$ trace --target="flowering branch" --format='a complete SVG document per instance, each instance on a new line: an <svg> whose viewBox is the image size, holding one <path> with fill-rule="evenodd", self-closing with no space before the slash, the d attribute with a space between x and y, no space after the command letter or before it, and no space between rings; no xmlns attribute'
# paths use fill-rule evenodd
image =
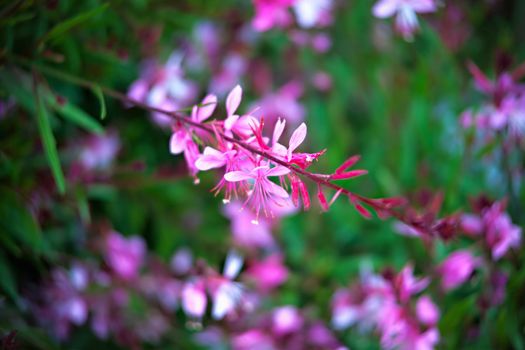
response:
<svg viewBox="0 0 525 350"><path fill-rule="evenodd" d="M119 92L86 80L62 72L53 68L34 63L24 58L16 57L16 61L42 73L93 90L99 90L111 97L121 101L126 104L135 106L149 111L163 114L170 117L178 126L173 129L181 131L180 126L192 128L196 131L202 131L210 135L214 135L220 142L230 143L253 155L259 156L279 167L283 167L284 171L276 177L288 174L292 188L292 198L297 205L299 194L302 196L305 209L309 207L309 198L306 187L297 175L307 178L317 184L318 190L317 197L324 211L342 194L346 196L362 216L370 218L371 214L362 204L369 206L382 218L393 216L404 222L403 216L393 209L405 204L404 198L388 198L372 199L352 192L332 182L336 180L347 179L366 174L366 170L359 170L345 171L359 160L359 156L353 156L348 159L332 174L315 174L304 169L326 151L323 151L313 154L298 154L304 157L300 160L292 160L291 145L287 157L280 157L269 147L265 143L262 133L263 121L249 124L253 137L241 139L234 136L227 124L232 117L240 118L231 112L223 124L218 124L216 120L210 123L205 123L197 117L188 118L177 111L170 111L156 107L129 97ZM196 115L212 105L216 104L216 100L205 100L202 104L195 106L192 114ZM329 203L322 191L322 187L333 189L335 193ZM227 109L231 109L233 90L227 102ZM241 181L226 175L225 179L230 182ZM235 110L240 102L240 95L237 101L233 101ZM303 135L297 136L302 138L295 147L303 141L306 134L306 129ZM281 125L276 125L276 129L281 128L279 135L284 127L284 121ZM215 106L211 106L211 114ZM234 118L233 124L238 119ZM285 147L277 143L278 146Z"/></svg>

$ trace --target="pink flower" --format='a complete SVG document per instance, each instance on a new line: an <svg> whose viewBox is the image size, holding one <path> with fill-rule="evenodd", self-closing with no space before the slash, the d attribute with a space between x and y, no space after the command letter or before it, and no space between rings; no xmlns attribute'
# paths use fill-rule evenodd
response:
<svg viewBox="0 0 525 350"><path fill-rule="evenodd" d="M272 329L275 334L279 335L283 335L299 331L303 325L303 319L300 313L295 307L291 306L284 306L278 308L274 310L272 318L272 322L273 324Z"/></svg>
<svg viewBox="0 0 525 350"><path fill-rule="evenodd" d="M295 0L253 0L255 8L255 16L252 21L252 25L256 31L266 31L274 27L283 27L288 25L292 19L287 9L294 4Z"/></svg>
<svg viewBox="0 0 525 350"><path fill-rule="evenodd" d="M120 148L120 141L118 135L112 131L103 135L93 135L88 138L83 146L79 156L80 163L84 169L93 171L107 169L111 164L115 158Z"/></svg>
<svg viewBox="0 0 525 350"><path fill-rule="evenodd" d="M281 117L294 125L296 125L304 119L305 111L299 99L303 93L303 88L302 84L296 81L290 81L275 92L266 94L263 98L257 101L256 105L260 107L264 114L264 120L266 125L273 125Z"/></svg>
<svg viewBox="0 0 525 350"><path fill-rule="evenodd" d="M483 216L483 220L486 228L486 240L488 245L492 251L492 256L494 260L498 260L505 255L508 250L513 247L519 247L521 240L521 228L512 224L511 220L507 213L503 212L503 208L501 203L494 203L486 212Z"/></svg>
<svg viewBox="0 0 525 350"><path fill-rule="evenodd" d="M382 18L387 18L396 15L396 30L403 36L405 40L411 40L413 36L414 32L418 30L419 25L416 13L427 13L436 11L437 7L434 0L379 0L374 6L372 10L375 17Z"/></svg>
<svg viewBox="0 0 525 350"><path fill-rule="evenodd" d="M227 118L224 121L224 127L226 135L231 135L232 132L244 138L247 138L252 135L253 129L259 126L259 121L249 114L241 116L236 113L242 99L242 89L240 85L236 85L228 95L226 101Z"/></svg>
<svg viewBox="0 0 525 350"><path fill-rule="evenodd" d="M249 170L235 171L229 172L224 175L225 180L230 182L251 181L251 189L245 204L250 203L251 207L255 210L256 218L254 223L257 223L260 211L262 208L266 216L272 216L273 212L269 208L268 203L273 202L277 205L284 202L282 200L289 197L288 193L281 187L269 180L268 177L275 176L279 177L287 174L291 171L287 168L282 166L277 166L272 168L268 165L260 165Z"/></svg>
<svg viewBox="0 0 525 350"><path fill-rule="evenodd" d="M201 319L205 313L207 304L207 300L204 281L201 279L196 279L185 284L182 290L181 297L182 304L182 308L187 315L196 319Z"/></svg>
<svg viewBox="0 0 525 350"><path fill-rule="evenodd" d="M418 318L420 322L427 326L435 326L439 319L439 310L430 297L424 295L419 298L416 304L416 313Z"/></svg>
<svg viewBox="0 0 525 350"><path fill-rule="evenodd" d="M127 239L118 233L113 231L108 236L106 240L106 261L116 275L125 280L132 280L136 278L143 263L146 248L144 242L141 237L135 236Z"/></svg>
<svg viewBox="0 0 525 350"><path fill-rule="evenodd" d="M200 154L198 147L193 138L193 133L199 134L200 130L194 130L194 128L183 125L177 124L170 139L170 152L173 154L178 154L183 153L188 167L192 175L195 176L199 170L195 164ZM200 106L194 106L192 109L191 118L192 122L201 123L212 115L215 109L217 102L217 97L213 95L207 95L203 100Z"/></svg>
<svg viewBox="0 0 525 350"><path fill-rule="evenodd" d="M481 263L480 259L473 256L469 250L461 250L453 253L441 264L438 270L442 278L442 288L447 291L455 288L462 284L470 278L475 268L478 267Z"/></svg>
<svg viewBox="0 0 525 350"><path fill-rule="evenodd" d="M247 276L253 280L256 284L258 289L267 292L283 284L288 278L288 270L283 263L283 257L279 254L275 254L268 257L263 260L252 263L246 272Z"/></svg>
<svg viewBox="0 0 525 350"><path fill-rule="evenodd" d="M394 284L399 296L400 302L405 302L409 300L411 296L421 291L429 285L430 281L429 277L418 279L416 279L413 274L413 265L408 265L403 268L403 270L395 277Z"/></svg>
<svg viewBox="0 0 525 350"><path fill-rule="evenodd" d="M249 208L242 209L242 202L234 201L225 206L224 213L231 221L231 231L233 236L233 240L238 246L249 248L270 248L276 246L271 231L271 222L266 218L260 218L257 225L252 224L257 221L256 215Z"/></svg>

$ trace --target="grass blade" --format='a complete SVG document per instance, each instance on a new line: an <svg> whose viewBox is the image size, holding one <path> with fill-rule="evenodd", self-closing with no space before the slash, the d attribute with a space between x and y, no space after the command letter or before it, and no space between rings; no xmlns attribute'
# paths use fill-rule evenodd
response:
<svg viewBox="0 0 525 350"><path fill-rule="evenodd" d="M96 95L99 101L100 105L100 119L103 120L105 119L106 115L107 114L105 101L104 96L102 90L99 86L94 86L93 89L94 94Z"/></svg>
<svg viewBox="0 0 525 350"><path fill-rule="evenodd" d="M75 27L89 20L93 17L104 11L109 5L106 3L91 10L80 14L57 24L43 36L40 40L39 45L39 49L42 49L44 45L47 41L59 39L58 38Z"/></svg>
<svg viewBox="0 0 525 350"><path fill-rule="evenodd" d="M64 194L66 190L65 178L61 166L56 145L56 142L51 128L48 113L41 99L35 77L34 88L34 95L36 111L36 116L44 150L56 184L58 190L60 194Z"/></svg>
<svg viewBox="0 0 525 350"><path fill-rule="evenodd" d="M58 102L55 97L51 95L46 98L48 103L59 115L68 120L76 124L89 132L97 134L102 134L104 131L103 127L95 120L85 112L83 110L68 102L62 105Z"/></svg>

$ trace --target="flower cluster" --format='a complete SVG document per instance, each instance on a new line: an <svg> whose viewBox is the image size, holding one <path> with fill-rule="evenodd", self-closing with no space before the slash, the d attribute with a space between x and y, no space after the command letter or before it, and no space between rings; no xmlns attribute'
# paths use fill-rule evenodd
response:
<svg viewBox="0 0 525 350"><path fill-rule="evenodd" d="M286 27L292 23L292 17L288 9L293 8L298 25L303 28L311 28L317 26L324 26L328 25L332 22L331 13L333 5L331 0L253 0L255 11L255 16L252 21L253 28L258 31L266 31L274 27Z"/></svg>
<svg viewBox="0 0 525 350"><path fill-rule="evenodd" d="M314 174L306 171L326 150L313 153L296 152L307 137L307 125L303 123L293 131L287 143L281 141L287 121L280 119L276 120L271 137L264 136L264 120L255 118L252 112L243 115L237 112L242 99L242 89L238 84L228 95L226 101L226 118L222 120L215 120L208 124L202 123L214 113L217 102L216 96L210 94L204 98L201 104L192 108L191 118L174 115L173 132L170 141L170 150L173 155L183 153L190 173L198 184L197 172L215 168L224 170L223 175L214 189L215 193L224 192L224 203L229 203L232 197L245 196L244 206L248 206L255 211L254 225L258 223L261 211L267 217L275 216L273 208L286 206L289 197L297 207L301 200L305 210L309 209L311 201L309 191L301 176L309 178L317 183L317 198L322 208L326 211L332 202L343 192L358 211L368 218L370 214L361 203L372 206L376 210L384 210L401 203L398 199L385 199L373 200L356 195L332 183L332 181L348 179L367 174L366 170L347 170L359 160L359 156L353 156L348 159L331 174ZM323 186L337 190L329 202L325 196ZM212 142L212 146L206 146L201 155L198 143ZM271 178L277 178L278 184L272 181ZM286 191L290 187L291 195Z"/></svg>
<svg viewBox="0 0 525 350"><path fill-rule="evenodd" d="M417 13L426 13L435 12L437 9L437 5L435 0L379 0L374 6L372 10L374 16L382 19L396 15L395 24L395 29L402 35L405 40L412 40L415 32L419 29L419 23L417 17Z"/></svg>
<svg viewBox="0 0 525 350"><path fill-rule="evenodd" d="M513 72L502 71L493 82L473 63L469 62L468 67L474 79L477 89L489 97L491 100L476 109L467 109L461 116L461 123L464 128L474 127L479 131L490 137L499 132L505 133L510 140L515 140L522 141L525 134L525 90L523 86L517 82L525 75L525 70L523 66L517 67Z"/></svg>
<svg viewBox="0 0 525 350"><path fill-rule="evenodd" d="M70 269L55 269L48 280L42 286L38 299L29 299L38 321L48 328L60 339L67 339L73 327L87 323L89 315L92 330L101 339L112 337L122 344L131 346L141 341L156 342L172 327L169 315L180 307L190 317L198 321L204 316L209 295L212 305L212 316L217 319L222 318L238 307L243 293L242 285L233 281L242 267L243 259L234 252L228 254L222 275L201 261L194 263L191 253L183 248L173 255L170 265L164 265L147 256L145 242L137 236L126 238L115 231L107 233L101 243L101 248L105 261L105 265L87 263L82 261L72 262ZM129 303L139 303L148 316L134 315Z"/></svg>
<svg viewBox="0 0 525 350"><path fill-rule="evenodd" d="M226 347L236 350L267 350L288 349L293 350L312 349L347 350L337 339L329 328L321 321L310 318L302 310L290 305L285 305L262 313L254 321L247 323L238 322L229 326L227 333L217 327L211 327L197 336L197 341L201 344L213 349Z"/></svg>
<svg viewBox="0 0 525 350"><path fill-rule="evenodd" d="M332 322L335 328L344 329L356 324L363 330L375 329L380 333L381 345L384 349L433 349L438 342L440 336L437 327L440 311L429 296L421 295L416 300L415 296L425 290L430 282L429 278L416 278L413 274L413 266L407 264L398 275L390 271L386 271L381 276L367 272L363 274L359 283L349 288L339 290L334 294L332 302Z"/></svg>

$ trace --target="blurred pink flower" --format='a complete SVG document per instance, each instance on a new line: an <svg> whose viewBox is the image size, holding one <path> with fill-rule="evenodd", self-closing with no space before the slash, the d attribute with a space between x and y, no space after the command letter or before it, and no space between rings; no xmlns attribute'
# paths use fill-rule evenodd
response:
<svg viewBox="0 0 525 350"><path fill-rule="evenodd" d="M91 135L84 142L80 152L79 159L82 168L90 171L107 169L112 163L120 148L120 141L116 132L108 132L102 135Z"/></svg>
<svg viewBox="0 0 525 350"><path fill-rule="evenodd" d="M273 311L272 320L272 329L275 334L279 335L283 335L295 332L301 329L303 325L303 317L295 307L291 306L283 306L278 308Z"/></svg>
<svg viewBox="0 0 525 350"><path fill-rule="evenodd" d="M271 223L268 218L260 218L257 225L252 223L256 221L256 215L248 208L242 209L242 203L236 201L228 203L224 208L224 213L231 221L231 230L234 243L242 247L251 248L270 248L276 246L271 231Z"/></svg>
<svg viewBox="0 0 525 350"><path fill-rule="evenodd" d="M131 85L128 91L128 97L134 100L146 103L154 107L165 109L171 111L184 108L196 97L197 91L197 86L192 82L184 78L184 72L181 65L182 59L182 53L178 52L174 52L170 57L164 66L149 62L145 64L145 68L142 70L140 78ZM172 119L165 115L160 113L154 112L152 115L154 122L160 126L166 127L172 124Z"/></svg>
<svg viewBox="0 0 525 350"><path fill-rule="evenodd" d="M146 250L145 243L141 237L135 236L128 238L127 239L120 234L113 231L106 237L105 255L107 263L115 274L120 278L127 280L132 280L136 278L143 263L144 257Z"/></svg>
<svg viewBox="0 0 525 350"><path fill-rule="evenodd" d="M440 314L439 310L430 297L423 295L418 300L416 304L416 313L418 318L420 322L427 326L435 326L439 319Z"/></svg>
<svg viewBox="0 0 525 350"><path fill-rule="evenodd" d="M507 253L510 248L518 248L521 242L522 229L512 223L508 214L503 211L503 207L500 202L496 202L484 213L483 218L485 225L486 242L492 251L492 256L494 260L498 260Z"/></svg>
<svg viewBox="0 0 525 350"><path fill-rule="evenodd" d="M419 25L416 13L427 13L437 11L437 6L434 0L379 0L374 6L372 10L375 17L382 18L387 18L396 15L395 26L397 31L403 36L405 40L410 40L413 38L413 34L418 30Z"/></svg>
<svg viewBox="0 0 525 350"><path fill-rule="evenodd" d="M196 319L201 319L205 313L207 304L207 299L205 289L205 282L201 279L196 279L185 284L181 292L182 308L187 315Z"/></svg>
<svg viewBox="0 0 525 350"><path fill-rule="evenodd" d="M447 291L455 288L462 284L470 278L475 268L481 264L481 260L473 256L471 252L467 250L461 250L450 254L442 264L438 267L438 271L442 278L441 282L443 289Z"/></svg>
<svg viewBox="0 0 525 350"><path fill-rule="evenodd" d="M274 254L261 261L253 261L246 272L247 277L254 281L258 289L264 292L270 291L284 283L288 278L289 272L283 262L283 257L279 254Z"/></svg>
<svg viewBox="0 0 525 350"><path fill-rule="evenodd" d="M413 274L413 265L406 265L402 270L394 279L394 286L399 296L400 302L405 302L409 300L411 296L421 291L427 287L430 282L430 278L427 277L419 279L415 278Z"/></svg>
<svg viewBox="0 0 525 350"><path fill-rule="evenodd" d="M293 125L297 125L304 120L305 110L299 99L303 93L303 85L297 81L291 81L286 84L276 91L267 94L255 103L263 111L264 119L266 125L272 125L276 123L279 118L283 118Z"/></svg>
<svg viewBox="0 0 525 350"><path fill-rule="evenodd" d="M296 0L253 0L255 8L255 16L252 21L252 25L256 31L266 31L274 27L286 27L291 21L291 16L288 10L290 6L292 6Z"/></svg>
<svg viewBox="0 0 525 350"><path fill-rule="evenodd" d="M333 4L333 0L296 0L293 6L294 11L296 16L297 22L300 27L307 28L311 28L317 26L325 26L329 25L332 21L331 11Z"/></svg>

